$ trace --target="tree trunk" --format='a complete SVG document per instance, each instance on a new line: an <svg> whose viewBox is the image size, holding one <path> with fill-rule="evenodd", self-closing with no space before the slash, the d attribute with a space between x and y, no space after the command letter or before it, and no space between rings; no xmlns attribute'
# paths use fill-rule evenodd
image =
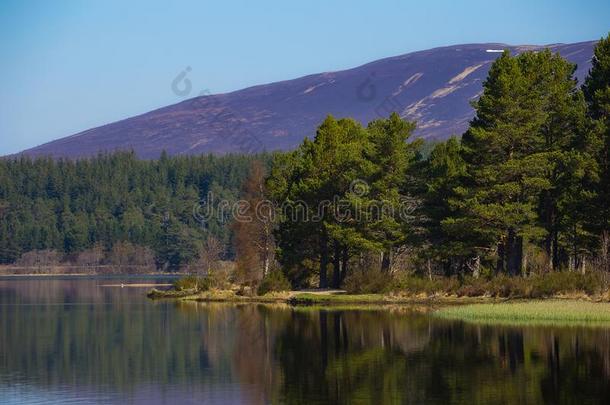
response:
<svg viewBox="0 0 610 405"><path fill-rule="evenodd" d="M266 254L264 259L263 276L264 277L266 277L268 275L269 271L269 262L270 262L269 258L269 254Z"/></svg>
<svg viewBox="0 0 610 405"><path fill-rule="evenodd" d="M515 274L518 275L522 275L524 270L525 259L524 252L524 241L522 236L518 236L516 239L516 249L515 253L516 265Z"/></svg>
<svg viewBox="0 0 610 405"><path fill-rule="evenodd" d="M446 277L448 277L452 275L452 264L450 260L447 260L443 262L443 272Z"/></svg>
<svg viewBox="0 0 610 405"><path fill-rule="evenodd" d="M556 229L554 230L553 231L553 244L552 248L553 260L553 264L554 268L558 268L560 264L559 251L558 231Z"/></svg>
<svg viewBox="0 0 610 405"><path fill-rule="evenodd" d="M554 233L550 232L549 233L545 238L545 243L544 241L547 263L546 270L549 271L553 271L555 266L553 246L553 234Z"/></svg>
<svg viewBox="0 0 610 405"><path fill-rule="evenodd" d="M572 241L572 250L569 261L569 271L576 271L577 263L577 248L576 239L577 241L576 234L576 228L577 227L573 226Z"/></svg>
<svg viewBox="0 0 610 405"><path fill-rule="evenodd" d="M600 239L601 241L600 253L602 265L602 270L607 271L605 272L610 272L610 235L607 231L603 231Z"/></svg>
<svg viewBox="0 0 610 405"><path fill-rule="evenodd" d="M508 232L507 239L507 270L509 275L515 276L521 274L523 257L523 239L521 236L517 236L514 229L510 228Z"/></svg>
<svg viewBox="0 0 610 405"><path fill-rule="evenodd" d="M545 226L547 233L544 243L544 246L547 257L547 271L554 271L556 266L558 265L555 251L556 247L555 243L556 239L556 226L555 213L556 209L549 192L546 190L544 198L546 207Z"/></svg>
<svg viewBox="0 0 610 405"><path fill-rule="evenodd" d="M328 286L327 274L328 256L328 243L326 233L324 230L320 239L320 259L319 282L319 288L327 288Z"/></svg>
<svg viewBox="0 0 610 405"><path fill-rule="evenodd" d="M333 244L334 246L333 263L333 275L331 287L336 289L339 288L340 283L341 279L341 263L342 265L341 256L341 247L339 241L334 240Z"/></svg>
<svg viewBox="0 0 610 405"><path fill-rule="evenodd" d="M500 274L504 273L505 269L505 244L504 240L503 240L498 243L497 252L498 256L496 264L496 274Z"/></svg>
<svg viewBox="0 0 610 405"><path fill-rule="evenodd" d="M480 257L481 256L477 255L474 260L473 267L473 278L478 279L480 275Z"/></svg>
<svg viewBox="0 0 610 405"><path fill-rule="evenodd" d="M387 250L382 252L381 268L382 272L389 273L390 269L391 262L390 259L390 250Z"/></svg>
<svg viewBox="0 0 610 405"><path fill-rule="evenodd" d="M505 254L506 258L506 274L513 275L514 268L514 264L515 236L513 229L509 229L506 238Z"/></svg>
<svg viewBox="0 0 610 405"><path fill-rule="evenodd" d="M344 247L342 253L342 257L341 276L340 278L341 284L347 275L348 267L349 256L347 247Z"/></svg>

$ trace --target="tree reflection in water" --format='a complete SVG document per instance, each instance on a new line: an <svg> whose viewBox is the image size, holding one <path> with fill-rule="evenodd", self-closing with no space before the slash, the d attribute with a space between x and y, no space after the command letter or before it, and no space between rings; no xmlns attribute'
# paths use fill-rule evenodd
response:
<svg viewBox="0 0 610 405"><path fill-rule="evenodd" d="M197 399L209 402L278 403L506 403L603 403L610 395L610 329L532 327L478 326L434 319L421 308L392 308L380 310L295 308L287 306L207 304L146 301L142 290L100 288L101 280L25 280L21 281L0 281L0 403L3 395L15 398L12 388L17 384L42 392L60 389L74 397L103 398L108 402L129 400L157 403Z"/></svg>

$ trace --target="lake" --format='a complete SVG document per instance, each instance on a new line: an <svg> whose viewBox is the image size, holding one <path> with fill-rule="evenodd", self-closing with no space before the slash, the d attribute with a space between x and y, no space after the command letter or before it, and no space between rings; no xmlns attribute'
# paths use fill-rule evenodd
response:
<svg viewBox="0 0 610 405"><path fill-rule="evenodd" d="M107 284L134 283L142 279L0 279L0 404L106 403L187 404L346 403L436 403L440 404L505 403L610 403L610 328L480 326L435 319L425 307L395 307L384 309L324 309L278 305L185 303L147 300L144 288L102 287Z"/></svg>

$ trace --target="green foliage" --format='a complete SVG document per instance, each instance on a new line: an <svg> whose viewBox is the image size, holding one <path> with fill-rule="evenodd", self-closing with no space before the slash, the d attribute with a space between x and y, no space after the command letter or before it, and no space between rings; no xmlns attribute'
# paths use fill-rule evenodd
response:
<svg viewBox="0 0 610 405"><path fill-rule="evenodd" d="M461 257L464 262L475 259L490 262L494 258L497 271L517 275L523 271L524 246L529 243L543 243L549 259L548 268L557 268L562 257L579 255L587 245L586 221L583 217L583 205L588 201L587 182L597 176L594 159L587 140L590 135L584 99L572 75L575 67L555 53L545 52L525 52L513 58L507 51L495 61L484 84L483 94L474 104L477 115L463 138L460 154L465 165L451 191L444 193L449 204L443 211L450 215L441 220L441 234L451 247L449 255ZM451 179L450 172L441 173L441 183ZM430 156L432 169L435 156Z"/></svg>
<svg viewBox="0 0 610 405"><path fill-rule="evenodd" d="M427 278L407 275L403 275L395 277L392 287L392 291L399 292L403 292L414 295L421 294L431 295L438 294L453 294L460 286L460 282L457 277L446 278L440 277Z"/></svg>
<svg viewBox="0 0 610 405"><path fill-rule="evenodd" d="M590 212L595 213L595 220L590 223L597 233L608 235L610 231L610 177L610 34L604 38L600 39L595 49L592 61L592 68L585 81L583 89L588 106L588 113L594 124L594 135L591 140L592 149L596 159L599 172L599 180L593 184L592 204Z"/></svg>
<svg viewBox="0 0 610 405"><path fill-rule="evenodd" d="M455 295L459 297L480 297L484 296L502 298L546 298L559 295L586 294L591 295L600 294L608 290L608 278L600 272L593 272L584 274L573 272L556 272L540 275L534 275L526 278L502 275L487 277L474 278L469 276L460 278L456 277L447 278L441 277L426 278L409 276L397 277L392 283L392 291L409 293L415 295L419 294L434 295Z"/></svg>
<svg viewBox="0 0 610 405"><path fill-rule="evenodd" d="M415 193L421 196L422 202L421 216L419 220L419 231L415 243L426 246L426 252L425 256L443 261L447 260L461 250L458 241L446 232L443 226L443 222L454 214L454 207L450 202L459 196L458 190L466 174L466 164L462 156L462 147L459 140L453 137L445 142L437 143L427 160L416 165L413 169L413 177L418 180L415 184Z"/></svg>
<svg viewBox="0 0 610 405"><path fill-rule="evenodd" d="M260 296L271 292L290 291L292 288L290 283L282 271L278 270L271 270L262 280L258 288L257 292Z"/></svg>
<svg viewBox="0 0 610 405"><path fill-rule="evenodd" d="M198 291L207 291L210 287L210 282L207 278L203 277L199 277L194 275L189 275L180 278L173 283L173 288L177 291L191 290Z"/></svg>
<svg viewBox="0 0 610 405"><path fill-rule="evenodd" d="M34 250L57 250L69 258L98 244L108 251L118 242L126 241L153 249L160 269L175 270L195 261L199 247L210 234L219 239L225 248L224 257L231 258L233 253L229 246L231 237L226 218L211 216L202 227L198 217L204 214L205 204L214 205L223 199L231 203L238 198L240 188L253 160L271 161L268 155L246 156L242 155L183 157L165 157L156 161L139 161L133 153L116 153L88 159L74 160L20 157L0 160L0 263L12 263L24 253Z"/></svg>
<svg viewBox="0 0 610 405"><path fill-rule="evenodd" d="M409 227L399 215L405 196L407 170L417 158L420 143L406 143L415 127L413 123L404 121L395 113L388 118L374 121L365 128L351 119L336 120L330 116L319 126L314 141L306 139L296 151L276 158L268 182L271 197L278 207L289 207L289 211L283 210L276 236L279 247L279 260L293 277L295 285L306 284L309 271L314 260L320 287L328 287L328 270L332 264L333 272L330 286L338 287L347 274L349 259L355 253L365 251L384 252L384 257L389 258L393 250L405 241ZM382 264L386 271L390 263L387 259Z"/></svg>
<svg viewBox="0 0 610 405"><path fill-rule="evenodd" d="M390 291L394 285L394 278L386 272L383 272L373 269L367 271L357 270L352 271L346 278L343 284L343 288L350 294L375 294L386 293Z"/></svg>

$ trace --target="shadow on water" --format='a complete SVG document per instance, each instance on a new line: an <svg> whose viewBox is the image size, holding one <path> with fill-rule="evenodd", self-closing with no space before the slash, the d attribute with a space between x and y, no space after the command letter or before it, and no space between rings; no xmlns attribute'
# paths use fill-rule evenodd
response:
<svg viewBox="0 0 610 405"><path fill-rule="evenodd" d="M178 303L146 300L143 289L100 288L105 280L0 280L0 403L64 402L68 399L77 402L192 403L347 403L604 403L610 396L610 329L480 326L435 319L417 308L392 308L388 310L329 309L303 309L280 305Z"/></svg>

